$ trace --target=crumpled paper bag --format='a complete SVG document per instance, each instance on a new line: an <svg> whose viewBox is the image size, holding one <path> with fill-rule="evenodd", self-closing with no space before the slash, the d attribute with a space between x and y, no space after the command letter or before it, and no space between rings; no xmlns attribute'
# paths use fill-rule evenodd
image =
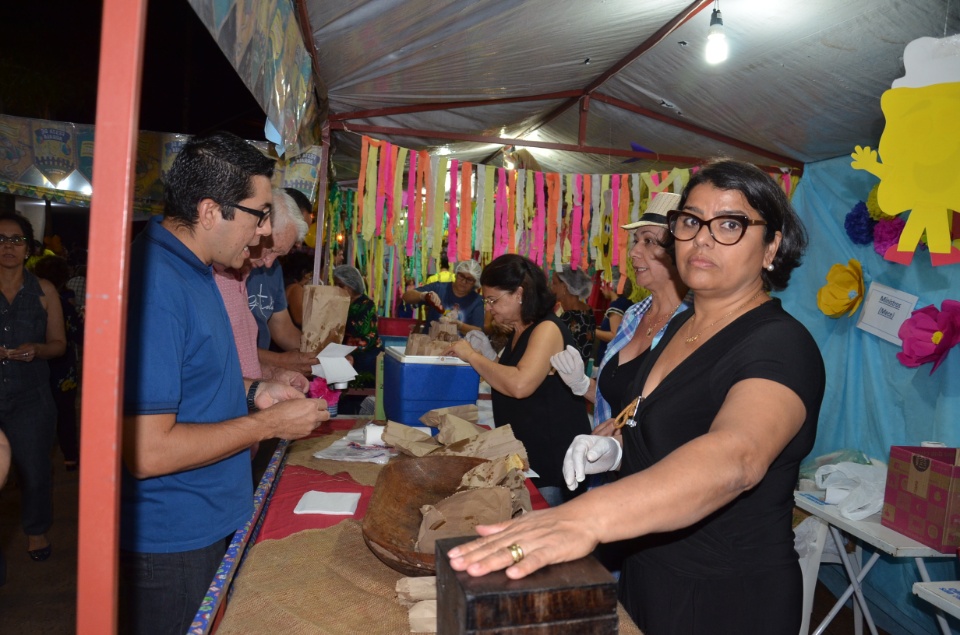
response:
<svg viewBox="0 0 960 635"><path fill-rule="evenodd" d="M466 439L475 437L488 430L476 424L479 418L477 405L472 404L435 409L430 411L420 417L420 421L425 425L440 429L436 437L442 444L447 445Z"/></svg>
<svg viewBox="0 0 960 635"><path fill-rule="evenodd" d="M521 442L515 438L511 426L507 424L484 432L475 437L459 441L441 448L437 453L443 455L449 455L472 456L491 460L512 454L518 455L522 462L524 471L529 469L529 461L526 450Z"/></svg>
<svg viewBox="0 0 960 635"><path fill-rule="evenodd" d="M400 423L388 420L381 437L385 444L396 448L403 453L413 456L421 457L431 453L443 447L435 437L425 435L420 431Z"/></svg>
<svg viewBox="0 0 960 635"><path fill-rule="evenodd" d="M462 478L458 491L468 489L498 486L505 487L511 491L512 517L519 513L532 511L532 504L530 494L525 485L526 477L523 471L523 462L517 454L513 454L483 463L466 472Z"/></svg>
<svg viewBox="0 0 960 635"><path fill-rule="evenodd" d="M503 487L491 487L458 492L434 505L424 505L421 509L423 516L416 547L417 551L423 553L434 553L436 539L472 535L476 535L475 527L480 524L491 524L510 519L512 515L511 491Z"/></svg>
<svg viewBox="0 0 960 635"><path fill-rule="evenodd" d="M832 465L824 465L817 469L815 479L818 488L826 491L825 503L836 504L840 515L851 520L861 520L881 511L883 504L887 470L887 466L883 464L864 465L850 462L844 462Z"/></svg>

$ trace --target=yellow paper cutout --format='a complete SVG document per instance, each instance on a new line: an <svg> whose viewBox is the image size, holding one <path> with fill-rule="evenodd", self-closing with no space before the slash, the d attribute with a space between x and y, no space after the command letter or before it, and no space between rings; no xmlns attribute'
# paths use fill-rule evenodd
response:
<svg viewBox="0 0 960 635"><path fill-rule="evenodd" d="M855 259L849 259L847 266L839 263L833 265L826 276L827 284L820 289L817 296L817 305L824 314L833 318L842 317L845 313L849 316L853 315L859 307L864 296L864 284L861 264Z"/></svg>
<svg viewBox="0 0 960 635"><path fill-rule="evenodd" d="M950 64L960 67L960 49L943 40L920 38L907 45L903 56L908 75L894 82L894 87L884 92L880 104L887 121L877 151L867 147L857 146L852 154L852 167L870 172L881 180L877 200L884 213L892 215L910 211L898 244L889 248L884 255L885 259L906 265L910 264L921 237L926 232L933 266L960 263L960 250L951 245L949 220L950 210L960 206L960 87ZM948 81L936 83L938 75L949 77ZM924 66L932 67L939 72L930 72Z"/></svg>

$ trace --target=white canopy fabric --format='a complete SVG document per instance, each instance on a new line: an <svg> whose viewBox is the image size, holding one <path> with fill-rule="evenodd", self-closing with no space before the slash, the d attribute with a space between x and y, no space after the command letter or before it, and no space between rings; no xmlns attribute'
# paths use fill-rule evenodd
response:
<svg viewBox="0 0 960 635"><path fill-rule="evenodd" d="M628 157L528 148L545 172L638 172L690 164L674 157L705 158L722 155L766 165L800 165L850 153L855 145L876 145L884 125L879 98L903 72L902 57L905 44L921 36L942 37L960 32L960 4L950 0L803 0L722 0L720 6L730 51L729 60L712 67L703 60L713 1L704 0L348 0L342 2L304 1L316 52L316 70L327 90L338 180L355 173L360 137L347 131L375 127L366 134L414 149L447 147L452 157L499 164L499 144L453 141L447 136L525 139L577 146L581 123L579 94L591 95L582 145L631 151L631 141L667 159L645 158L624 164ZM573 95L533 101L478 104L467 107L357 116L358 111L548 95L566 91ZM616 99L698 131L686 129L609 104ZM647 50L603 82L605 73L643 45ZM443 132L446 136L381 132L383 128Z"/></svg>

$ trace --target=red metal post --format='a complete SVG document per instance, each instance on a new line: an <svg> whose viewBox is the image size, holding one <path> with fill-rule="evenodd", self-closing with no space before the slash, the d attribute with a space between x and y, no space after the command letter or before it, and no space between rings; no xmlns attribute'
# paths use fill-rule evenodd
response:
<svg viewBox="0 0 960 635"><path fill-rule="evenodd" d="M80 473L77 633L111 635L117 632L117 598L121 425L127 274L137 141L143 49L147 0L103 0L103 6L93 179L86 300L85 354L83 367L81 455L84 463Z"/></svg>

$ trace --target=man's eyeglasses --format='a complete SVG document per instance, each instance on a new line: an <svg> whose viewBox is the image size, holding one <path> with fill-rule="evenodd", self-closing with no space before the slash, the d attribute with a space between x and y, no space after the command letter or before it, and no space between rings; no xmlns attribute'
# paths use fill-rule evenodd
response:
<svg viewBox="0 0 960 635"><path fill-rule="evenodd" d="M27 240L25 236L12 236L0 235L0 244L9 243L15 246L20 246L25 244Z"/></svg>
<svg viewBox="0 0 960 635"><path fill-rule="evenodd" d="M765 220L753 220L744 215L719 215L707 221L687 212L676 210L667 213L667 219L669 230L676 240L683 241L689 241L695 238L702 227L706 226L710 234L717 243L729 246L738 243L743 237L748 227L756 225L767 225Z"/></svg>
<svg viewBox="0 0 960 635"><path fill-rule="evenodd" d="M223 202L225 203L220 203L221 207L231 207L255 216L258 218L257 226L262 227L271 214L271 207L268 206L265 210L260 210L233 203Z"/></svg>
<svg viewBox="0 0 960 635"><path fill-rule="evenodd" d="M495 298L487 298L483 299L483 302L486 307L491 307L500 299L505 296L509 294L508 292L504 292L499 296Z"/></svg>

